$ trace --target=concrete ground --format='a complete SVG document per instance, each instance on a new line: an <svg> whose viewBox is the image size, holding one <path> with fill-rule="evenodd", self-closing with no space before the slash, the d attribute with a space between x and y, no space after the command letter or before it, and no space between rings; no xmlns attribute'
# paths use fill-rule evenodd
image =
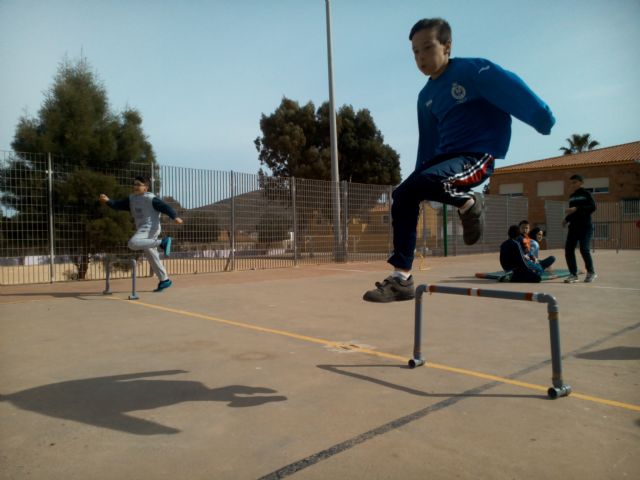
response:
<svg viewBox="0 0 640 480"><path fill-rule="evenodd" d="M495 254L426 259L424 270L414 272L416 282L554 294L559 303L564 379L573 389L571 396L550 401L545 394L551 383L550 346L545 304L437 294L424 297L423 352L429 364L412 370L405 365L413 349L414 303L372 304L361 301L363 292L385 277L389 267L383 263L337 264L286 269L174 277L174 287L160 294L151 293L156 281L148 277L139 281L140 301L127 301L130 280L113 281L114 296L102 296L102 282L80 282L0 288L0 479L247 479L292 477L298 479L599 479L640 478L640 251L597 251L594 257L599 276L595 283L564 284L561 279L534 284L507 284L475 278L473 273L499 270Z"/></svg>

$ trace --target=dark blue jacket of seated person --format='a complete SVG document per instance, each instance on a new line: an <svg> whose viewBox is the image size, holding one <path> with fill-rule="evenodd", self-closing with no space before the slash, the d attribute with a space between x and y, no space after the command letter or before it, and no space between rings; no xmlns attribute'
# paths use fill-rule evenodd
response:
<svg viewBox="0 0 640 480"><path fill-rule="evenodd" d="M500 262L503 269L507 272L513 272L511 279L512 282L532 283L540 283L543 271L541 267L528 259L525 255L519 242L515 239L510 238L501 244L500 251Z"/></svg>

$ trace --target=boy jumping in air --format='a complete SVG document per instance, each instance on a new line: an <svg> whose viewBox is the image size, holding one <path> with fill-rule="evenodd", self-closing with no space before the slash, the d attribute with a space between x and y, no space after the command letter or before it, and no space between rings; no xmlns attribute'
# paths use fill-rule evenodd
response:
<svg viewBox="0 0 640 480"><path fill-rule="evenodd" d="M394 268L393 273L373 289L364 294L364 300L375 302L387 302L412 299L415 295L411 272L416 242L416 233L420 202L427 200L439 202L457 207L464 231L463 237L466 244L471 245L481 239L484 222L484 203L481 194L470 193L471 189L483 183L493 172L495 158L505 158L509 145L511 133L511 115L533 127L541 134L549 134L555 120L548 106L516 75L485 59L479 58L450 58L452 43L451 27L444 19L421 19L412 28L409 35L417 67L429 80L418 96L418 116L419 138L417 160L414 172L393 191L392 215L394 251L388 261Z"/></svg>
<svg viewBox="0 0 640 480"><path fill-rule="evenodd" d="M157 239L161 231L160 218L161 213L166 214L178 224L183 224L182 219L178 217L176 212L171 206L164 202L148 191L149 187L149 182L145 177L139 176L134 179L133 188L133 193L126 199L114 201L104 194L99 195L100 203L108 205L111 209L130 211L134 219L137 230L128 242L128 247L133 250L143 250L153 271L160 281L154 292L159 292L173 285L160 259L157 248L162 248L166 258L170 255L172 237L166 237L161 240Z"/></svg>

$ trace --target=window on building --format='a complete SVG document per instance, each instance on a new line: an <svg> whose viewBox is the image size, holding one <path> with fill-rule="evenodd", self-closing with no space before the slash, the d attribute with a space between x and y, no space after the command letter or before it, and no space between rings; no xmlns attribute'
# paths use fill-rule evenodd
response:
<svg viewBox="0 0 640 480"><path fill-rule="evenodd" d="M594 231L593 238L597 240L609 240L609 227L610 227L609 223L603 222L594 222L593 227L594 225Z"/></svg>
<svg viewBox="0 0 640 480"><path fill-rule="evenodd" d="M564 181L560 180L555 180L553 181L542 181L537 183L537 194L539 197L550 196L564 196Z"/></svg>
<svg viewBox="0 0 640 480"><path fill-rule="evenodd" d="M593 194L605 193L609 193L609 177L603 177L601 178L589 178L585 179L584 183L583 188Z"/></svg>
<svg viewBox="0 0 640 480"><path fill-rule="evenodd" d="M622 211L624 216L629 216L636 217L640 216L640 199L622 199Z"/></svg>
<svg viewBox="0 0 640 480"><path fill-rule="evenodd" d="M499 185L499 194L502 195L514 197L519 196L523 196L523 183L510 183L508 184L503 184Z"/></svg>

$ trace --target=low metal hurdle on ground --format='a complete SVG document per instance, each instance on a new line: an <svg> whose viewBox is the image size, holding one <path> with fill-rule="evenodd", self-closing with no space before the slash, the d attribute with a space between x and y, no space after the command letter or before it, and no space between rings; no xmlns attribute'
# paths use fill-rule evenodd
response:
<svg viewBox="0 0 640 480"><path fill-rule="evenodd" d="M417 286L415 300L415 322L413 358L408 363L410 368L426 364L421 352L422 310L422 297L425 292L484 297L512 300L532 301L547 304L550 335L552 368L552 377L553 387L549 388L547 392L549 397L553 399L571 394L571 386L563 383L562 374L559 323L559 308L556 300L553 296L543 293L514 292L506 291L431 285L424 284Z"/></svg>
<svg viewBox="0 0 640 480"><path fill-rule="evenodd" d="M129 300L135 300L140 299L136 292L137 264L136 258L129 257L123 258L107 256L104 263L105 263L106 281L105 289L103 292L104 295L111 295L112 293L110 286L111 266L113 263L122 262L130 262L132 270L132 290L131 295L128 296Z"/></svg>

